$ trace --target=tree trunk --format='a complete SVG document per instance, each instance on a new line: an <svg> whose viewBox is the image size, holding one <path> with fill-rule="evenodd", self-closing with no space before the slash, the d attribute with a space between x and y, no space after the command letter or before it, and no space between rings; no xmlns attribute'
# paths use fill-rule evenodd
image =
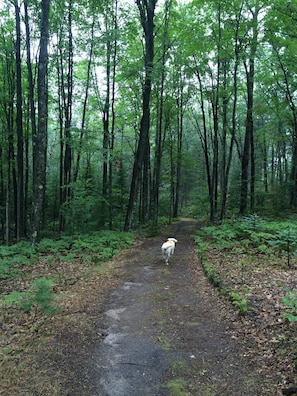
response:
<svg viewBox="0 0 297 396"><path fill-rule="evenodd" d="M182 76L180 73L179 84L179 89L177 101L177 109L178 113L177 124L177 151L176 174L175 196L173 208L173 218L179 217L178 216L180 204L180 198L181 180L182 158L183 136L183 111L184 113L183 104L183 83Z"/></svg>
<svg viewBox="0 0 297 396"><path fill-rule="evenodd" d="M207 127L206 120L206 113L204 103L204 98L202 82L200 74L198 68L196 70L196 75L198 79L200 91L200 105L202 116L203 123L203 127L202 132L197 121L197 127L204 155L207 177L208 192L210 209L210 221L213 221L215 216L214 207L214 201L213 188L210 158Z"/></svg>
<svg viewBox="0 0 297 396"><path fill-rule="evenodd" d="M247 93L247 102L246 125L244 144L241 167L242 170L241 175L241 186L240 207L239 211L241 215L247 212L248 198L249 170L249 164L251 157L254 162L253 131L254 131L253 120L253 111L254 89L255 56L257 47L258 37L258 20L259 6L255 6L255 10L250 10L253 16L252 23L252 33L253 33L250 46L250 50L249 65L246 61L244 64L246 73ZM254 186L253 188L254 179L251 182L251 192L254 196ZM251 196L251 204L253 204L253 196ZM254 166L252 163L252 170Z"/></svg>
<svg viewBox="0 0 297 396"><path fill-rule="evenodd" d="M76 163L73 178L74 184L77 180L80 167L81 152L82 148L85 129L86 119L86 114L89 94L89 90L91 77L91 68L93 56L94 40L94 19L93 21L91 31L91 40L89 57L88 62L86 82L85 93L83 105L82 119L81 124L81 130L79 140L78 150L77 152ZM95 20L95 15L94 18Z"/></svg>
<svg viewBox="0 0 297 396"><path fill-rule="evenodd" d="M24 162L24 154L23 131L22 99L22 80L21 57L21 38L20 15L20 9L17 0L14 3L15 10L16 24L16 76L16 117L17 139L17 179L16 202L16 238L18 242L25 234L25 228L24 221L25 217L24 210L24 168L23 170Z"/></svg>
<svg viewBox="0 0 297 396"><path fill-rule="evenodd" d="M227 90L227 63L222 61L223 69L223 86L222 109L222 154L221 173L220 171L221 177L221 206L220 219L222 220L224 217L226 209L226 204L228 189L228 175L227 171L228 171L227 163L228 159L227 146L227 140L228 116L227 118L228 110L228 102L229 100L226 94ZM232 156L232 150L231 153L229 152ZM231 140L232 143L232 137Z"/></svg>
<svg viewBox="0 0 297 396"><path fill-rule="evenodd" d="M250 192L250 210L252 214L254 212L255 202L255 158L254 139L254 134L253 132L254 128L252 128L251 137L251 173Z"/></svg>
<svg viewBox="0 0 297 396"><path fill-rule="evenodd" d="M108 176L109 166L109 159L110 137L109 126L110 104L110 91L111 69L111 44L110 39L107 34L106 43L106 70L105 74L106 80L106 93L102 119L103 123L103 141L102 145L103 153L102 188L101 218L101 225L104 226L106 219L109 219L108 211L110 208L108 204L108 184L109 180ZM105 28L107 33L109 28L107 20L105 22ZM105 16L106 20L109 16Z"/></svg>
<svg viewBox="0 0 297 396"><path fill-rule="evenodd" d="M72 115L73 86L73 45L72 22L72 0L70 0L68 8L68 57L67 80L67 97L65 109L65 126L64 130L65 142L64 165L64 177L65 199L64 204L65 202L68 208L71 200L72 194L72 162L73 158L72 147L72 137L71 133Z"/></svg>
<svg viewBox="0 0 297 396"><path fill-rule="evenodd" d="M250 70L248 70L246 65L247 89L248 98L247 103L247 108L246 123L244 145L241 166L241 185L240 208L240 214L242 215L246 213L248 201L248 194L249 172L250 151L251 147L251 136L253 132L253 65L250 65Z"/></svg>
<svg viewBox="0 0 297 396"><path fill-rule="evenodd" d="M47 77L48 71L48 52L49 30L49 22L50 0L42 0L41 21L41 27L40 48L38 66L38 122L38 128L35 135L33 137L33 191L31 235L32 242L35 243L39 240L40 236L42 222L44 209L44 198L46 183L46 161L47 139L48 113L48 81Z"/></svg>
<svg viewBox="0 0 297 396"><path fill-rule="evenodd" d="M110 143L110 150L109 173L109 191L108 193L110 209L109 212L109 226L112 230L113 222L113 154L115 138L115 107L116 87L115 82L116 84L116 69L117 61L116 63L117 55L117 35L115 35L114 40L113 46L112 65L112 79L111 102L111 120ZM113 21L114 23L113 28L116 33L118 29L118 2L119 1L115 0L114 9L114 16Z"/></svg>
<svg viewBox="0 0 297 396"><path fill-rule="evenodd" d="M138 190L139 179L143 170L144 161L148 160L147 156L148 152L149 140L150 116L150 101L152 80L152 76L154 53L154 13L157 0L137 0L140 16L145 38L145 78L142 99L142 115L140 127L140 134L137 148L135 156L128 204L124 229L128 232L132 227L134 206L136 201Z"/></svg>
<svg viewBox="0 0 297 396"><path fill-rule="evenodd" d="M3 145L2 149L3 151L3 157L7 165L5 169L7 176L5 186L3 181L3 190L6 189L6 191L3 195L3 207L5 208L4 235L4 240L7 245L11 243L12 237L13 224L17 223L13 216L17 211L12 212L14 206L13 185L13 181L15 178L15 173L14 138L13 132L14 126L14 117L15 95L15 75L13 62L15 61L11 53L5 51L5 67L6 73L5 78L7 82L6 89L6 97L3 101L3 106L5 125L4 132L6 129L7 145Z"/></svg>
<svg viewBox="0 0 297 396"><path fill-rule="evenodd" d="M291 172L290 176L291 182L291 189L290 204L295 207L297 207L297 111L296 109L294 93L291 91L288 76L288 72L286 68L283 64L281 56L277 51L278 62L279 61L283 74L287 100L288 100L292 115L292 122L293 126L292 137L292 151ZM285 154L283 158L286 158Z"/></svg>
<svg viewBox="0 0 297 396"><path fill-rule="evenodd" d="M165 15L164 30L162 46L162 53L161 72L160 81L158 110L157 123L156 133L155 138L155 143L154 164L152 184L151 201L151 205L153 225L155 228L158 226L159 200L159 192L161 169L162 147L163 114L164 100L165 69L166 58L166 52L168 48L168 28L169 16L172 0L168 0L165 4Z"/></svg>
<svg viewBox="0 0 297 396"><path fill-rule="evenodd" d="M65 71L63 55L64 53L62 46L59 47L60 57L59 72L59 106L60 128L60 210L59 231L65 231L67 219L66 213L70 206L70 202L72 198L72 164L73 160L72 137L71 133L72 113L73 87L73 45L72 22L72 1L69 1L68 8L67 25L68 43L66 65L66 71Z"/></svg>
<svg viewBox="0 0 297 396"><path fill-rule="evenodd" d="M28 8L27 1L24 1L25 20L26 40L27 65L28 73L28 90L29 110L31 125L32 136L36 136L36 111L34 97L34 82L32 69L31 52L31 47L30 28L29 23ZM25 204L27 209L28 195L28 190L29 168L29 153L28 140L26 143L26 170L25 193ZM25 225L26 227L26 222Z"/></svg>
<svg viewBox="0 0 297 396"><path fill-rule="evenodd" d="M238 15L236 19L236 24L234 42L235 43L234 50L234 57L235 59L233 75L233 98L232 115L231 138L228 154L226 161L226 168L223 169L224 172L222 188L222 201L220 219L223 220L226 212L228 191L229 177L232 161L233 154L233 150L237 128L237 123L236 119L237 107L238 85L237 77L241 48L241 41L239 37L239 30L244 2L243 0L239 9ZM226 110L225 108L224 113L224 115ZM225 104L223 102L223 107Z"/></svg>

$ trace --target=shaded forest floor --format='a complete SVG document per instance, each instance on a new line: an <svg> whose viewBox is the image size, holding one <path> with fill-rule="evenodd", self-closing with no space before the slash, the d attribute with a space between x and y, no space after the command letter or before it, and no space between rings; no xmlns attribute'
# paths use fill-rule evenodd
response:
<svg viewBox="0 0 297 396"><path fill-rule="evenodd" d="M27 314L15 309L1 308L1 395L89 396L178 395L184 396L281 395L281 390L297 383L297 376L295 368L297 354L296 347L297 334L296 326L283 320L278 289L280 284L296 282L296 271L292 270L265 268L265 259L261 270L251 274L238 285L233 281L234 290L246 281L255 293L250 298L252 307L247 314L241 316L227 298L219 293L206 279L199 258L195 252L196 246L191 236L200 225L195 221L184 220L172 225L161 237L137 239L131 248L124 251L100 267L89 267L80 259L47 267L41 262L31 267L28 276L34 278L44 276L59 275L55 290L57 298L62 307L61 313L49 318L42 316L38 312ZM179 241L170 264L167 268L160 256L160 244L170 235ZM208 258L221 274L226 273L232 278L232 269L214 250ZM9 292L15 287L11 279L0 283L2 293Z"/></svg>

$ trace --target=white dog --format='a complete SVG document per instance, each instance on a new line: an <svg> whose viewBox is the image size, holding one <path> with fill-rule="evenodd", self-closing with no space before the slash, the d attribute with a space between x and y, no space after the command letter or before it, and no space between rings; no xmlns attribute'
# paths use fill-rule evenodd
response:
<svg viewBox="0 0 297 396"><path fill-rule="evenodd" d="M165 259L166 265L168 265L168 261L170 256L174 254L175 247L175 243L178 242L175 238L167 238L169 239L165 242L163 244L161 248L162 250L163 258Z"/></svg>

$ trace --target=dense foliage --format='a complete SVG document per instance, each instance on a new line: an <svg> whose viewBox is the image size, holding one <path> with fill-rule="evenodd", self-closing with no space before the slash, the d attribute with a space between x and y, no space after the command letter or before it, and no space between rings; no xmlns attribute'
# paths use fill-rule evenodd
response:
<svg viewBox="0 0 297 396"><path fill-rule="evenodd" d="M231 211L247 214L267 210L277 213L297 206L296 36L291 28L296 24L297 1L218 0L181 2L173 0L124 2L120 0L88 1L80 0L30 1L5 1L0 5L0 69L2 78L0 84L0 200L1 238L6 244L27 236L35 243L43 232L48 230L73 232L107 228L132 228L134 224L151 224L157 228L159 216L174 217L181 213L223 219Z"/></svg>

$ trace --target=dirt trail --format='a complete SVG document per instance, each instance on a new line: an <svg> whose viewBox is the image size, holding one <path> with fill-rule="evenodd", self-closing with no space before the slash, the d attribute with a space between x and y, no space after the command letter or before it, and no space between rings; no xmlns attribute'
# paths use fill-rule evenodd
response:
<svg viewBox="0 0 297 396"><path fill-rule="evenodd" d="M264 382L258 373L258 367L249 359L254 346L244 342L238 343L232 335L232 318L237 317L232 312L232 307L227 306L207 282L199 265L191 235L198 224L191 221L182 221L173 226L170 235L179 241L169 266L165 266L160 255L161 238L146 239L139 247L128 253L125 258L127 271L120 286L111 292L103 308L103 320L97 322L97 331L105 336L92 347L88 360L88 371L87 392L88 396L132 396L195 395L199 396L266 395Z"/></svg>

